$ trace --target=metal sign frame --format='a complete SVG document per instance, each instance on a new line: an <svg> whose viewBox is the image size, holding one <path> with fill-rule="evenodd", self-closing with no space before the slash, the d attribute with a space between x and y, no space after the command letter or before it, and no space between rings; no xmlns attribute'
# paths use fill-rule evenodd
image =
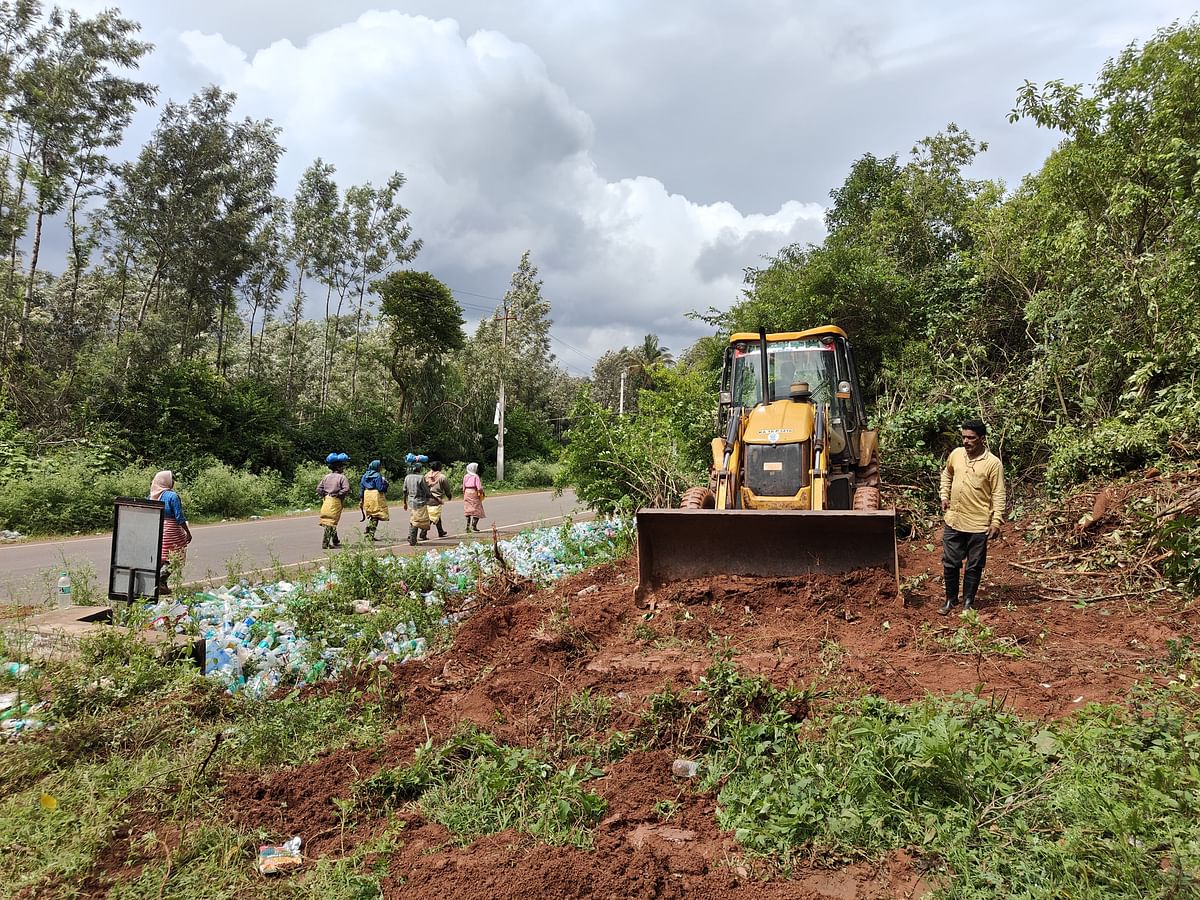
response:
<svg viewBox="0 0 1200 900"><path fill-rule="evenodd" d="M132 603L136 599L145 598L157 601L159 596L159 571L162 563L161 550L166 505L161 501L139 498L119 497L114 500L113 534L111 548L108 591L110 601ZM146 524L152 512L157 514L156 526ZM127 540L121 540L122 522L125 520Z"/></svg>

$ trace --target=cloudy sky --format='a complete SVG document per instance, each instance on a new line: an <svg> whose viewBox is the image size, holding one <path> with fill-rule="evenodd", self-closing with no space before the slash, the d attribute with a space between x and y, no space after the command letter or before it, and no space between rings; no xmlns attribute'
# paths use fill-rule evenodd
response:
<svg viewBox="0 0 1200 900"><path fill-rule="evenodd" d="M990 145L973 174L1015 184L1039 167L1057 136L1005 119L1024 80L1091 83L1107 58L1196 9L1173 0L969 3L946 0L792 0L732 3L727 0L526 0L413 0L404 4L353 0L117 0L123 13L139 22L156 48L142 75L161 86L160 98L182 100L210 82L237 93L242 115L270 118L284 129L280 192L290 196L300 172L317 156L336 165L339 183L382 182L397 169L409 179L401 197L425 246L415 264L448 283L473 319L492 311L524 249L531 250L553 309L554 352L572 373L586 374L600 354L654 332L676 353L705 332L683 313L730 305L738 299L743 269L792 242L820 241L827 197L863 153L905 155L916 141L953 121ZM130 131L131 153L151 133L158 112L146 111ZM74 7L90 15L113 3L76 0Z"/></svg>

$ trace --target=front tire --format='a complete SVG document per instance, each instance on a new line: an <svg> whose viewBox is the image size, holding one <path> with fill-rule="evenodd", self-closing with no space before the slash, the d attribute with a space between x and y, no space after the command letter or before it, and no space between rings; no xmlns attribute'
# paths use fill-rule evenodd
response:
<svg viewBox="0 0 1200 900"><path fill-rule="evenodd" d="M679 509L715 509L715 495L708 487L694 487L687 490L683 495L680 502Z"/></svg>
<svg viewBox="0 0 1200 900"><path fill-rule="evenodd" d="M853 509L859 511L876 511L880 509L881 499L879 487L873 486L860 486L855 490L852 505Z"/></svg>

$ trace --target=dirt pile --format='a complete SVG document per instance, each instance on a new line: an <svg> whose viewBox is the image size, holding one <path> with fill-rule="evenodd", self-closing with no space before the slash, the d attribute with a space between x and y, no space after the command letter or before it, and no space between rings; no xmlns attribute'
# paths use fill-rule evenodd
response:
<svg viewBox="0 0 1200 900"><path fill-rule="evenodd" d="M940 554L932 544L908 543L901 555L902 595L883 571L803 579L714 578L675 585L658 593L651 611L634 608L635 562L630 560L590 570L543 590L497 591L461 627L449 653L392 668L385 689L403 708L383 747L367 751L342 750L307 765L265 774L225 773L225 802L231 816L244 825L304 836L308 856L338 855L379 833L385 822L378 817L342 823L334 800L351 797L354 784L382 770L411 763L414 749L429 738L444 741L464 723L474 723L508 744L532 747L562 740L564 703L585 690L612 700L612 715L594 737L636 728L649 698L668 684L687 692L719 653L731 650L738 668L767 676L774 684L809 686L816 697L839 698L872 691L899 701L974 689L1034 718L1066 715L1087 702L1121 700L1134 682L1165 678L1166 642L1196 628L1196 613L1160 596L1085 606L1047 599L1024 561L1039 554L1016 534L992 546L976 622L940 615ZM672 776L670 751L628 753L588 786L608 802L591 851L547 846L508 830L461 847L447 830L407 811L402 848L388 860L387 895L466 898L507 896L784 897L888 897L921 894L920 872L903 852L872 865L813 859L785 882L762 882L746 869L735 841L715 826L715 798ZM666 819L655 806L665 801L675 808Z"/></svg>

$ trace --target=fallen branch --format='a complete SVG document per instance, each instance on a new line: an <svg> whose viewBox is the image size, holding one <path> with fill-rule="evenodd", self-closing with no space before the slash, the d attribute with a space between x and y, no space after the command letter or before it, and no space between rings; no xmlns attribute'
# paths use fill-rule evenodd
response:
<svg viewBox="0 0 1200 900"><path fill-rule="evenodd" d="M1154 589L1131 591L1091 597L1076 597L1077 602L1084 603L1092 603L1117 599L1144 597L1172 590L1170 586L1165 586Z"/></svg>

